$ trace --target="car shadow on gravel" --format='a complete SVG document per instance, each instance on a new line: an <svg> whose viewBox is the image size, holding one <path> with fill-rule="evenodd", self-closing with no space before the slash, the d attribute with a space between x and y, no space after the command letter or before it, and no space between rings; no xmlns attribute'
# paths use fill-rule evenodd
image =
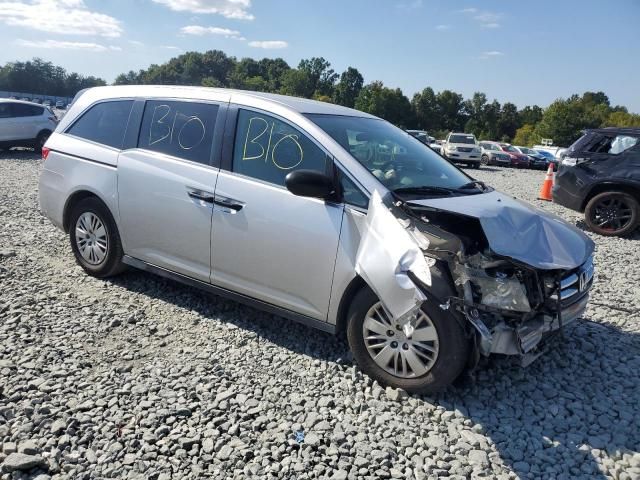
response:
<svg viewBox="0 0 640 480"><path fill-rule="evenodd" d="M207 319L220 321L254 333L262 338L289 350L316 358L339 363L350 363L351 355L345 341L324 332L217 295L145 272L131 269L124 274L107 280L107 281L131 291L152 297L172 304L180 308L193 311Z"/></svg>
<svg viewBox="0 0 640 480"><path fill-rule="evenodd" d="M585 232L590 233L596 235L588 226L584 220L579 220L575 222L575 226ZM620 238L628 240L640 240L640 228L638 228L630 234ZM603 239L608 237L602 236Z"/></svg>
<svg viewBox="0 0 640 480"><path fill-rule="evenodd" d="M477 369L443 393L432 397L414 396L416 400L440 406L450 411L457 410L481 429L482 434L494 443L502 462L522 478L605 478L598 468L598 459L603 456L619 458L625 452L640 451L640 417L634 414L635 402L640 396L637 377L640 370L640 336L598 323L585 321L568 327L563 337L556 340L548 352L527 368L521 368L512 358L500 357L483 360ZM167 302L180 308L196 312L204 318L234 325L291 351L349 367L352 363L348 347L343 340L277 316L141 271L132 270L108 281L127 290Z"/></svg>
<svg viewBox="0 0 640 480"><path fill-rule="evenodd" d="M14 149L12 150L0 150L0 161L5 160L10 160L14 161L17 160L41 160L41 154L37 153L32 149Z"/></svg>
<svg viewBox="0 0 640 480"><path fill-rule="evenodd" d="M604 458L620 459L624 453L632 455L640 451L640 421L636 413L637 400L640 396L640 335L596 322L585 320L566 328L564 335L551 345L551 349L529 366L522 369L512 358L496 357L482 363L472 376L438 397L437 402L449 409L459 409L475 424L481 425L483 434L492 439L504 463L522 478L607 478L598 466Z"/></svg>

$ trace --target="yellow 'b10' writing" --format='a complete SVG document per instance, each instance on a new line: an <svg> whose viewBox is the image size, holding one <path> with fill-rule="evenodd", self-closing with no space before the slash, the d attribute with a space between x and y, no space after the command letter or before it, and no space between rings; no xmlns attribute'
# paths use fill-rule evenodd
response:
<svg viewBox="0 0 640 480"><path fill-rule="evenodd" d="M282 170L290 170L300 165L304 158L304 152L299 140L299 135L292 133L282 135L274 144L273 137L276 121L269 122L263 118L259 117L252 117L249 121L245 139L242 160L264 160L266 164L269 160L276 167Z"/></svg>

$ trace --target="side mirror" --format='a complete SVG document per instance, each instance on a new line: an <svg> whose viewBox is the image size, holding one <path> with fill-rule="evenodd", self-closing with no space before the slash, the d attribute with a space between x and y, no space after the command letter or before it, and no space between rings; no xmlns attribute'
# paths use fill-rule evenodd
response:
<svg viewBox="0 0 640 480"><path fill-rule="evenodd" d="M306 170L302 169L289 173L285 179L285 185L289 191L298 196L326 199L332 197L335 193L335 187L333 179L329 176L320 172L312 170Z"/></svg>

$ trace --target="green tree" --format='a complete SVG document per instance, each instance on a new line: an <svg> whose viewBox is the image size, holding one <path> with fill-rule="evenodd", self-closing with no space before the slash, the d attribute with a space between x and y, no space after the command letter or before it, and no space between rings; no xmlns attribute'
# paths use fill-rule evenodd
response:
<svg viewBox="0 0 640 480"><path fill-rule="evenodd" d="M407 128L414 123L413 116L409 99L405 96L399 88L392 89L385 87L381 81L375 81L363 87L355 102L355 108L360 110L382 118L402 128Z"/></svg>
<svg viewBox="0 0 640 480"><path fill-rule="evenodd" d="M537 124L543 117L543 109L536 105L531 106L526 106L518 112L519 118L519 123L522 125L528 124L533 125Z"/></svg>
<svg viewBox="0 0 640 480"><path fill-rule="evenodd" d="M338 76L332 68L330 63L322 57L314 57L308 60L301 60L297 69L306 73L311 83L311 94L306 96L311 97L315 92L319 95L324 95L331 96L333 93L333 89Z"/></svg>
<svg viewBox="0 0 640 480"><path fill-rule="evenodd" d="M420 92L415 94L414 95L411 101L411 105L416 121L418 127L425 130L431 134L442 129L441 117L440 116L439 107L434 90L430 87L427 87Z"/></svg>
<svg viewBox="0 0 640 480"><path fill-rule="evenodd" d="M504 103L500 112L499 119L497 123L497 132L495 138L499 138L509 142L514 138L518 129L521 125L517 107L515 104L508 102Z"/></svg>
<svg viewBox="0 0 640 480"><path fill-rule="evenodd" d="M608 119L604 122L604 126L623 127L640 127L640 114L632 114L625 111L616 111L609 114Z"/></svg>
<svg viewBox="0 0 640 480"><path fill-rule="evenodd" d="M308 72L300 69L291 69L284 73L281 83L280 93L293 96L309 98L313 95L314 91L313 83L309 76Z"/></svg>
<svg viewBox="0 0 640 480"><path fill-rule="evenodd" d="M513 143L517 145L526 146L530 147L539 142L540 138L535 132L535 126L530 124L525 124L517 130L515 135L513 139Z"/></svg>
<svg viewBox="0 0 640 480"><path fill-rule="evenodd" d="M462 131L467 120L467 117L464 111L464 103L462 95L449 90L443 90L436 95L436 100L441 117L441 125L443 129L450 131Z"/></svg>
<svg viewBox="0 0 640 480"><path fill-rule="evenodd" d="M355 107L355 102L364 84L364 79L358 70L352 67L348 67L341 75L340 80L335 88L334 97L335 103L351 108Z"/></svg>

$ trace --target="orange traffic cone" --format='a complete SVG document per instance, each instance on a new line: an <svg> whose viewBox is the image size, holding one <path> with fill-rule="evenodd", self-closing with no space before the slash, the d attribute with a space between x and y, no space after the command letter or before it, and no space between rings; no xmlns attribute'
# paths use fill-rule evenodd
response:
<svg viewBox="0 0 640 480"><path fill-rule="evenodd" d="M554 175L553 164L551 163L547 171L545 179L542 185L540 190L538 199L548 201L552 201L552 189L554 181Z"/></svg>

